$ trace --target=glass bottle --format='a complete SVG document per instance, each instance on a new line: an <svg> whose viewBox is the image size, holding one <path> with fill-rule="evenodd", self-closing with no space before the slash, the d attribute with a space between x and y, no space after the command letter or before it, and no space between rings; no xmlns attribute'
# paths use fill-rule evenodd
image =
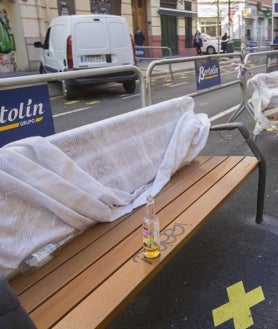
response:
<svg viewBox="0 0 278 329"><path fill-rule="evenodd" d="M53 259L59 250L59 244L57 243L50 243L35 252L22 262L21 267L20 265L19 271L23 274L28 274L34 272Z"/></svg>
<svg viewBox="0 0 278 329"><path fill-rule="evenodd" d="M80 233L79 231L75 231L67 236L62 240L60 242L50 243L46 245L40 249L34 252L22 262L19 268L19 271L23 274L29 274L37 270L52 260L57 254L60 250L62 246L63 246L75 237Z"/></svg>
<svg viewBox="0 0 278 329"><path fill-rule="evenodd" d="M143 235L143 247L144 257L149 258L155 258L159 256L160 254L160 227L158 218L156 217L154 205L154 199L151 195L147 197L146 210L146 215L143 221L142 233Z"/></svg>

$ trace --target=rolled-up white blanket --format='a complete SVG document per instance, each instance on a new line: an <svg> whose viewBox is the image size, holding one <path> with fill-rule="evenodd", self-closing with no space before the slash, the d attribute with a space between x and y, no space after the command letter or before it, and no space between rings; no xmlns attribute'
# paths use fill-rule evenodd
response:
<svg viewBox="0 0 278 329"><path fill-rule="evenodd" d="M207 115L194 113L194 100L189 97L180 97L75 129L46 137L33 137L11 143L0 149L0 205L1 209L0 232L0 273L8 277L16 272L20 264L28 255L49 243L58 241L77 231L82 231L97 222L112 221L145 203L147 194L156 195L169 180L172 174L178 169L195 158L206 144L210 125Z"/></svg>

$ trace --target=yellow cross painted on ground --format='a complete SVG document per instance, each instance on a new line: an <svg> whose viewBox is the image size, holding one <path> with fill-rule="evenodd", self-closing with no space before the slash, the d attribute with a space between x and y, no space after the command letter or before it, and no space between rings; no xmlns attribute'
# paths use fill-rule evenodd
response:
<svg viewBox="0 0 278 329"><path fill-rule="evenodd" d="M255 305L265 300L264 294L262 288L260 287L246 293L244 287L243 282L241 281L227 288L227 293L229 298L229 302L213 310L212 313L215 327L220 325L229 320L233 319L235 329L246 329L254 324L250 308Z"/></svg>

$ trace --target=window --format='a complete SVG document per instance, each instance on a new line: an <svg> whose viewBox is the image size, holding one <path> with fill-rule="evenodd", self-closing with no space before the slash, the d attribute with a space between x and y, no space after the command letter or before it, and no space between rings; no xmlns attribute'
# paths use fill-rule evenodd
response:
<svg viewBox="0 0 278 329"><path fill-rule="evenodd" d="M111 1L109 0L90 0L91 12L91 13L100 14L110 14L111 12ZM120 2L121 4L121 1L117 1Z"/></svg>
<svg viewBox="0 0 278 329"><path fill-rule="evenodd" d="M49 49L49 42L50 32L51 28L48 28L44 42L44 46L43 44L44 49Z"/></svg>
<svg viewBox="0 0 278 329"><path fill-rule="evenodd" d="M64 15L71 15L75 14L75 7L74 0L63 0L65 1L58 0L57 3L59 16Z"/></svg>
<svg viewBox="0 0 278 329"><path fill-rule="evenodd" d="M121 15L121 1L117 0L111 0L111 14L117 15Z"/></svg>
<svg viewBox="0 0 278 329"><path fill-rule="evenodd" d="M191 11L192 9L191 10L192 6L192 5L191 1L184 1L184 9L187 10Z"/></svg>
<svg viewBox="0 0 278 329"><path fill-rule="evenodd" d="M171 9L176 9L177 5L177 0L161 0L160 2L160 6L162 7L173 8Z"/></svg>
<svg viewBox="0 0 278 329"><path fill-rule="evenodd" d="M193 46L192 29L192 18L185 17L185 47L187 48L191 48Z"/></svg>

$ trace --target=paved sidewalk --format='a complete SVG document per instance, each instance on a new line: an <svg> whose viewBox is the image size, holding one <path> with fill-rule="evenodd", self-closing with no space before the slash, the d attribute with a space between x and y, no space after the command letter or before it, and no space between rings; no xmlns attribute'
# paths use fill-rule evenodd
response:
<svg viewBox="0 0 278 329"><path fill-rule="evenodd" d="M5 73L0 73L0 78L9 78L21 76L27 76L32 75L39 74L39 71L17 71L13 72Z"/></svg>

